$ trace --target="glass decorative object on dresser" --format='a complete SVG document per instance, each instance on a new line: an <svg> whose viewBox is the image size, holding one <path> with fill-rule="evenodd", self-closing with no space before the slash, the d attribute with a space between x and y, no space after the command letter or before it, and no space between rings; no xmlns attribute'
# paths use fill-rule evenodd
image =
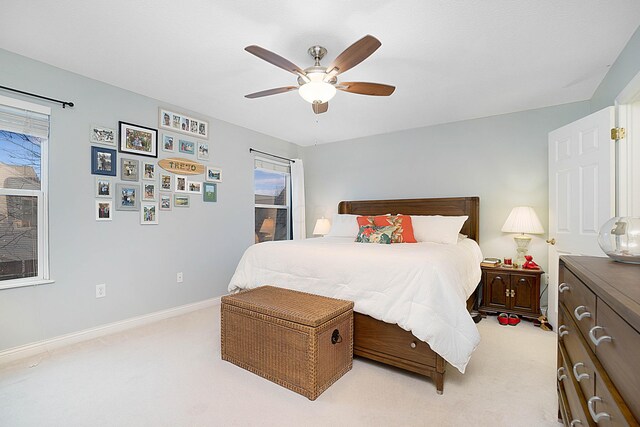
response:
<svg viewBox="0 0 640 427"><path fill-rule="evenodd" d="M605 223L599 231L598 242L601 248L607 256L617 261L628 263L640 264L640 218L628 217L614 217Z"/></svg>

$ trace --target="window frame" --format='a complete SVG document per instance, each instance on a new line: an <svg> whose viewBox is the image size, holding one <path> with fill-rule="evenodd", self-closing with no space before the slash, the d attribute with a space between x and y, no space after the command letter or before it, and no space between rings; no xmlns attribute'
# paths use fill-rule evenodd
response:
<svg viewBox="0 0 640 427"><path fill-rule="evenodd" d="M38 211L37 216L38 223L37 236L38 243L37 276L16 279L0 280L0 290L14 288L44 284L55 282L50 277L49 252L49 229L48 194L49 186L48 171L49 149L51 122L51 108L12 98L0 96L0 104L19 109L31 111L49 116L49 135L40 148L40 169L41 177L39 190L14 189L0 188L0 197L13 196L19 196L36 197Z"/></svg>
<svg viewBox="0 0 640 427"><path fill-rule="evenodd" d="M255 225L255 216L256 208L277 209L286 210L287 224L287 240L292 240L292 230L291 217L292 213L291 208L291 177L290 164L274 160L259 156L255 156L253 164L254 164L253 170L254 176L253 182L254 188L253 192L254 202L254 227ZM279 205L261 204L255 203L255 170L260 170L271 173L281 174L286 176L285 181L285 187L287 196L286 199L286 205ZM289 172L283 172L270 169L255 167L255 160L289 168Z"/></svg>

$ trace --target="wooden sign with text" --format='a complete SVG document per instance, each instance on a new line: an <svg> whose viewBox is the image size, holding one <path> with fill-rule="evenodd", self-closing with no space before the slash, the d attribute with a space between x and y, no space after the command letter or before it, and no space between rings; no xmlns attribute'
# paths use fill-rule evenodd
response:
<svg viewBox="0 0 640 427"><path fill-rule="evenodd" d="M166 158L168 159L163 159L158 162L158 165L165 170L172 173L186 175L190 175L203 174L205 171L205 166L199 163L188 159L178 158Z"/></svg>

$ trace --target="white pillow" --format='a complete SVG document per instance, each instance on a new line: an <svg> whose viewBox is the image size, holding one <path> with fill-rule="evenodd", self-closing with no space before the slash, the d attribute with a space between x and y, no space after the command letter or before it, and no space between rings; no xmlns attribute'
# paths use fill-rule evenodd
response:
<svg viewBox="0 0 640 427"><path fill-rule="evenodd" d="M327 236L336 237L351 237L355 239L359 231L359 227L357 221L357 217L361 215L342 214L338 214L334 214L332 219L331 228Z"/></svg>
<svg viewBox="0 0 640 427"><path fill-rule="evenodd" d="M463 225L469 216L442 216L438 215L432 216L417 216L412 215L411 218L414 232L414 236L418 242L428 242L454 244L458 242L458 235Z"/></svg>

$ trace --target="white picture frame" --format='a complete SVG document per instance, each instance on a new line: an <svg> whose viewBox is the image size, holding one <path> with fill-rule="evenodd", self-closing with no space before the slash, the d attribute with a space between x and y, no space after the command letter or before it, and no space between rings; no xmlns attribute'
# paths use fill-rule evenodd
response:
<svg viewBox="0 0 640 427"><path fill-rule="evenodd" d="M159 182L160 182L159 187L160 191L166 192L170 192L173 191L173 179L171 175L170 174L162 173L161 171Z"/></svg>
<svg viewBox="0 0 640 427"><path fill-rule="evenodd" d="M157 187L156 183L154 182L142 182L142 202L156 201Z"/></svg>
<svg viewBox="0 0 640 427"><path fill-rule="evenodd" d="M207 142L202 142L198 141L197 144L197 159L202 160L209 160L210 155L209 148L209 143Z"/></svg>
<svg viewBox="0 0 640 427"><path fill-rule="evenodd" d="M156 179L156 164L152 162L148 162L144 161L142 163L142 170L141 168L142 176L142 180L146 180L148 181L150 180L155 181Z"/></svg>
<svg viewBox="0 0 640 427"><path fill-rule="evenodd" d="M175 175L174 178L174 192L179 193L188 193L187 186L188 179L187 176L179 175Z"/></svg>
<svg viewBox="0 0 640 427"><path fill-rule="evenodd" d="M162 151L169 152L173 152L177 151L175 149L176 137L173 137L175 136L164 133L162 135L162 143L161 147Z"/></svg>
<svg viewBox="0 0 640 427"><path fill-rule="evenodd" d="M190 200L189 195L177 194L173 194L174 204L175 207L184 208L188 208L190 205Z"/></svg>
<svg viewBox="0 0 640 427"><path fill-rule="evenodd" d="M95 193L95 197L100 198L113 198L113 184L110 178L108 178L101 176L97 176L96 179Z"/></svg>
<svg viewBox="0 0 640 427"><path fill-rule="evenodd" d="M187 192L189 193L193 193L202 194L202 182L196 181L187 180Z"/></svg>
<svg viewBox="0 0 640 427"><path fill-rule="evenodd" d="M159 195L159 210L171 211L172 209L173 202L173 198L171 193L166 193L160 192Z"/></svg>
<svg viewBox="0 0 640 427"><path fill-rule="evenodd" d="M96 125L92 125L90 132L90 142L93 143L111 146L116 146L116 130L111 128Z"/></svg>
<svg viewBox="0 0 640 427"><path fill-rule="evenodd" d="M194 137L206 139L209 139L209 123L205 120L192 117L181 113L173 112L160 106L158 118L159 128L165 129L170 131L182 133Z"/></svg>
<svg viewBox="0 0 640 427"><path fill-rule="evenodd" d="M95 200L95 209L96 221L111 221L113 214L113 204L112 200L101 199L99 200Z"/></svg>
<svg viewBox="0 0 640 427"><path fill-rule="evenodd" d="M205 173L205 181L208 182L222 182L222 170L221 168L213 167L208 167L207 165Z"/></svg>
<svg viewBox="0 0 640 427"><path fill-rule="evenodd" d="M156 203L142 202L140 212L140 217L141 225L158 225L158 212L159 214L158 204Z"/></svg>

